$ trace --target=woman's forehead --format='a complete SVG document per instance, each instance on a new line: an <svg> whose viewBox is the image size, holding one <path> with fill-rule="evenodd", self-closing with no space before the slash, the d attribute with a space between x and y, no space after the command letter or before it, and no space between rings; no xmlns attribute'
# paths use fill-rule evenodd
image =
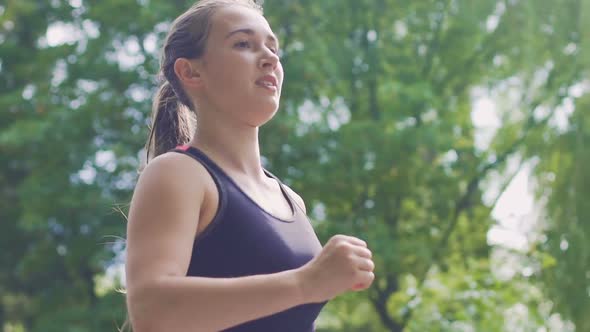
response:
<svg viewBox="0 0 590 332"><path fill-rule="evenodd" d="M231 32L242 29L250 29L257 33L268 34L274 35L267 21L261 14L254 10L243 6L235 5L222 8L217 11L212 18L212 34L217 38L225 39Z"/></svg>

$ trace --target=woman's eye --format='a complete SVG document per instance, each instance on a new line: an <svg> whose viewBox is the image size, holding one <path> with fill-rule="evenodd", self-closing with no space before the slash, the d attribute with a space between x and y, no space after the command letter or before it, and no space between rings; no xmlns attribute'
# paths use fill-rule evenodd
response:
<svg viewBox="0 0 590 332"><path fill-rule="evenodd" d="M251 44L247 41L241 41L237 42L234 46L235 46L239 48L248 48L250 45Z"/></svg>

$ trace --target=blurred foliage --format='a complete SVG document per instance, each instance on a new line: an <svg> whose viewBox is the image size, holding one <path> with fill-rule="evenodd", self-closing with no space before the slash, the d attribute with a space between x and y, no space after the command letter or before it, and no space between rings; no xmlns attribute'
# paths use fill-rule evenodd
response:
<svg viewBox="0 0 590 332"><path fill-rule="evenodd" d="M286 75L280 112L261 132L262 150L267 166L303 196L322 242L337 232L366 238L375 255L377 280L368 292L345 294L328 304L318 320L318 331L568 331L590 331L590 232L589 123L590 0L424 0L416 1L382 0L300 1L276 0L265 2L265 14L282 43L282 60ZM147 131L159 49L171 20L191 5L192 1L118 0L8 0L0 4L0 189L0 325L7 331L114 331L125 319L124 295L116 291L121 286L111 272L121 262L125 231L124 213L137 176ZM530 165L540 214L524 251L488 245L486 234L497 222L491 214L499 196L522 165ZM483 96L492 99L497 120L488 141L481 139L485 117L475 101ZM484 198L493 184L501 188L491 200ZM514 272L509 278L498 272L509 263Z"/></svg>

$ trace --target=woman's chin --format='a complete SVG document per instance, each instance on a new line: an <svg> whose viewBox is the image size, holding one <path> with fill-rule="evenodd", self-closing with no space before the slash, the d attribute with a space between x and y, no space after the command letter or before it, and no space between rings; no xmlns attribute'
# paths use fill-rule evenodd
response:
<svg viewBox="0 0 590 332"><path fill-rule="evenodd" d="M269 105L265 105L256 109L252 111L251 116L249 116L250 123L254 126L258 127L263 125L268 122L273 118L276 113L278 109L278 105L273 107L269 107Z"/></svg>

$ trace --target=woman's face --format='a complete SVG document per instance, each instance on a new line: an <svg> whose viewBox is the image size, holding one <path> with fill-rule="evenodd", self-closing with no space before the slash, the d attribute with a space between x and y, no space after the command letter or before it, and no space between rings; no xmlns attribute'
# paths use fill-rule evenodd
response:
<svg viewBox="0 0 590 332"><path fill-rule="evenodd" d="M277 54L279 47L278 42L268 23L264 17L252 9L236 5L219 9L213 16L205 53L201 59L202 63L201 75L203 82L203 87L202 91L211 105L218 111L230 116L250 126L259 126L271 119L278 109L283 78L283 70Z"/></svg>

